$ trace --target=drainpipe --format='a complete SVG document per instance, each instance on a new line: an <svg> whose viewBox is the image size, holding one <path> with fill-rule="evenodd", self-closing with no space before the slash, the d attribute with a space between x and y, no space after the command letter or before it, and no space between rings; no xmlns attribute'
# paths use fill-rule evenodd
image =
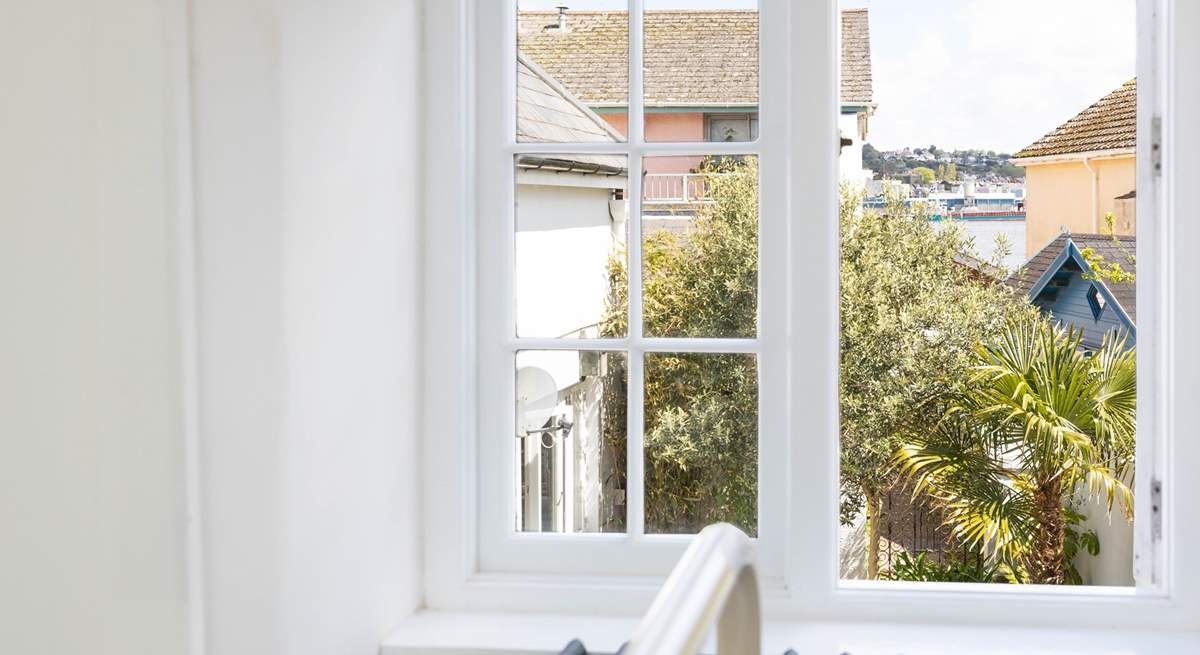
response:
<svg viewBox="0 0 1200 655"><path fill-rule="evenodd" d="M1091 175L1091 220L1092 228L1091 232L1094 234L1099 233L1097 212L1098 208L1098 172L1092 167L1090 159L1087 156L1082 159L1083 164Z"/></svg>

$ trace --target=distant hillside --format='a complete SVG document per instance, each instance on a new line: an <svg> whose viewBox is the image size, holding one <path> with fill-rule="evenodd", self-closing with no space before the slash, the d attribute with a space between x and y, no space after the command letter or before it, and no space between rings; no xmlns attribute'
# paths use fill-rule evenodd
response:
<svg viewBox="0 0 1200 655"><path fill-rule="evenodd" d="M945 151L933 146L884 151L880 151L868 143L863 145L863 165L878 176L901 177L918 167L930 168L940 178L952 181L963 175L971 175L982 181L1016 181L1024 178L1024 169L1011 163L1011 154L986 150L963 150Z"/></svg>

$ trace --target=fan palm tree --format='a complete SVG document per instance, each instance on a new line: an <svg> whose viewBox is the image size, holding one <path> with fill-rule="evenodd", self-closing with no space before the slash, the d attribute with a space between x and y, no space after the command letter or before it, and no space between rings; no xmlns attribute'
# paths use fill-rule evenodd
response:
<svg viewBox="0 0 1200 655"><path fill-rule="evenodd" d="M895 465L914 482L915 493L928 493L942 505L951 533L965 544L993 555L1019 578L1042 584L1063 584L1069 563L1064 561L1064 534L1067 505L1080 489L1105 500L1109 513L1117 503L1131 520L1134 500L1131 488L1136 417L1136 355L1123 336L1110 332L1095 352L1081 349L1082 330L1060 328L1040 318L1009 323L995 343L978 347L973 377L952 400L934 433L913 438L896 452Z"/></svg>

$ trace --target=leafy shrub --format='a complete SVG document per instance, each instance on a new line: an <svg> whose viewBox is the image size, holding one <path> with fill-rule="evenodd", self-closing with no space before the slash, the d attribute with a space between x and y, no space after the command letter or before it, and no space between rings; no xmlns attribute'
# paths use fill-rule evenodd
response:
<svg viewBox="0 0 1200 655"><path fill-rule="evenodd" d="M1099 537L1095 531L1091 530L1081 531L1078 526L1088 518L1071 507L1065 507L1064 512L1065 523L1064 532L1064 550L1065 580L1066 584L1079 585L1083 584L1082 578L1075 564L1075 559L1081 549L1093 557L1099 555L1100 551Z"/></svg>
<svg viewBox="0 0 1200 655"><path fill-rule="evenodd" d="M891 570L881 571L879 578L885 580L919 582L966 582L977 583L1008 582L1009 580L1004 571L997 564L988 564L982 556L976 555L973 562L964 561L951 558L946 563L940 563L930 560L925 552L920 552L913 558L906 552L901 552L892 565Z"/></svg>

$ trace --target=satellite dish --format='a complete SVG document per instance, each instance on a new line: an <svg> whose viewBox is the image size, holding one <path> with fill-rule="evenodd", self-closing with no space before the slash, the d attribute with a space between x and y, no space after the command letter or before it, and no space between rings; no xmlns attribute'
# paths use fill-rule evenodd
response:
<svg viewBox="0 0 1200 655"><path fill-rule="evenodd" d="M518 415L517 420L518 427L523 433L543 427L551 417L558 402L558 392L557 385L552 375L543 369L531 366L522 368L517 371L516 388L516 398Z"/></svg>

